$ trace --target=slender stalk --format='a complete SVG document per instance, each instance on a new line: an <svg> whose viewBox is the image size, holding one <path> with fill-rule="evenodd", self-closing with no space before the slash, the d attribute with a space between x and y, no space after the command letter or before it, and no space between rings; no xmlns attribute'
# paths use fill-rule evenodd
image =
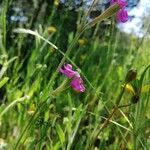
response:
<svg viewBox="0 0 150 150"><path fill-rule="evenodd" d="M0 114L0 118L9 110L14 106L17 104L22 102L27 99L27 101L30 97L27 95L25 96L15 100L6 107Z"/></svg>
<svg viewBox="0 0 150 150"><path fill-rule="evenodd" d="M55 72L54 72L52 77L49 83L52 87L52 82L54 81L56 77L59 72L60 67L64 64L67 57L68 57L76 43L79 38L84 31L84 30L85 29L81 30L82 31L76 34L78 35L76 35L68 49L64 55L57 68Z"/></svg>
<svg viewBox="0 0 150 150"><path fill-rule="evenodd" d="M89 16L92 10L92 9L96 3L97 1L98 0L93 0L92 4L87 12L85 16L85 18Z"/></svg>
<svg viewBox="0 0 150 150"><path fill-rule="evenodd" d="M118 106L118 108L125 108L130 106L134 104L131 103L127 104Z"/></svg>
<svg viewBox="0 0 150 150"><path fill-rule="evenodd" d="M31 127L32 123L33 122L35 117L38 112L40 112L41 108L42 110L45 105L47 101L45 101L40 104L42 105L39 105L39 106L36 110L32 116L29 120L28 123L25 127L17 141L14 147L14 150L16 150L19 145L20 142L24 135L28 128L29 129Z"/></svg>
<svg viewBox="0 0 150 150"><path fill-rule="evenodd" d="M110 121L110 120L114 114L117 110L120 103L125 90L125 88L127 84L127 83L126 81L125 85L122 90L118 97L118 99L117 99L115 107L114 107L112 112L109 116L105 121L100 129L99 130L99 126L97 127L98 129L97 128L98 131L93 133L93 137L92 135L91 137L88 143L89 143L86 148L86 150L90 150L93 144L97 138L99 134L103 131L104 128L106 128Z"/></svg>
<svg viewBox="0 0 150 150"><path fill-rule="evenodd" d="M8 3L8 0L6 0L4 3L4 7L3 10L4 8L3 13L3 42L4 50L4 54L6 54L6 31L7 33L6 25L6 16Z"/></svg>

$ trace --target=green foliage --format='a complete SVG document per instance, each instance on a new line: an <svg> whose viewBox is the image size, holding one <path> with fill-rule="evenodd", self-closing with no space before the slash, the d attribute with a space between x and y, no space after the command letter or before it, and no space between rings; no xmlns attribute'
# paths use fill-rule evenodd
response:
<svg viewBox="0 0 150 150"><path fill-rule="evenodd" d="M8 12L11 7L11 1L3 1L2 13L0 15L0 106L0 145L6 145L6 149L38 149L57 150L61 149L66 150L75 149L80 150L97 148L98 149L148 149L150 146L148 139L149 133L150 117L149 106L150 90L142 94L142 86L149 85L150 70L149 67L149 39L144 37L141 44L138 38L120 32L116 27L115 21L109 17L111 23L106 27L102 21L100 25L98 20L94 21L92 25L97 24L91 28L88 24L83 9L76 12L56 6L56 4L47 7L52 9L45 10L46 0L43 4L40 11L36 13L35 18L29 18L31 22L25 25L28 29L23 28L22 24L14 24L10 27L7 21ZM73 64L73 68L80 72L84 82L86 89L85 93L76 93L69 85L70 80L67 80L65 76L59 74L59 69L65 63ZM132 68L137 68L137 75L131 83L135 91L135 95L125 92L122 88L124 84L125 74ZM103 15L98 17L102 20L112 15L116 9L111 7ZM137 94L140 98L136 103L131 103L131 98ZM36 6L38 2L34 1L33 10L37 11ZM42 17L42 13L46 11L46 17ZM108 126L102 127L107 120ZM116 111L111 115L115 106Z"/></svg>
<svg viewBox="0 0 150 150"><path fill-rule="evenodd" d="M9 79L8 77L3 77L5 78L1 79L0 84L0 88L4 85L6 84Z"/></svg>

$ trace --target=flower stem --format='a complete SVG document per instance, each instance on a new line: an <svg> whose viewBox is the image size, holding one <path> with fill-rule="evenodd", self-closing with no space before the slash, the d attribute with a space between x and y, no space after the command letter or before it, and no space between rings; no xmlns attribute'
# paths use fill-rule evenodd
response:
<svg viewBox="0 0 150 150"><path fill-rule="evenodd" d="M126 81L125 85L119 95L117 99L115 107L114 107L112 112L109 116L105 121L99 130L99 126L98 125L97 130L94 130L97 132L93 132L93 136L91 136L91 137L88 143L89 143L86 148L86 150L90 150L93 144L99 135L103 130L105 128L106 128L110 121L110 120L114 114L117 110L120 103L125 90L125 88L127 84L127 83Z"/></svg>

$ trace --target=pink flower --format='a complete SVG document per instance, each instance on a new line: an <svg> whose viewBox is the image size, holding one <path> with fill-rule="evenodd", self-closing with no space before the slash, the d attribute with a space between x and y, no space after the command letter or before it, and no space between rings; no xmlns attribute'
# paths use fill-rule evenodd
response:
<svg viewBox="0 0 150 150"><path fill-rule="evenodd" d="M118 22L123 22L124 23L128 21L128 12L124 9L127 4L128 3L124 0L110 0L111 5L116 3L120 6L120 10L116 13L116 18Z"/></svg>
<svg viewBox="0 0 150 150"><path fill-rule="evenodd" d="M110 3L113 4L118 3L118 5L119 5L121 9L125 7L126 5L127 7L127 2L124 0L111 0Z"/></svg>
<svg viewBox="0 0 150 150"><path fill-rule="evenodd" d="M59 71L63 74L67 76L68 78L72 78L76 73L76 72L72 70L72 65L68 64L64 65L62 68L61 67Z"/></svg>
<svg viewBox="0 0 150 150"><path fill-rule="evenodd" d="M128 21L128 14L126 10L122 9L121 9L117 12L116 17L116 18L118 22L123 22L124 23Z"/></svg>
<svg viewBox="0 0 150 150"><path fill-rule="evenodd" d="M61 67L59 71L63 74L67 76L67 77L72 79L71 83L70 84L73 89L78 92L82 92L81 93L85 91L85 87L84 86L83 81L80 76L80 74L76 71L72 70L72 65L68 64L64 65L62 68Z"/></svg>
<svg viewBox="0 0 150 150"><path fill-rule="evenodd" d="M74 77L72 81L71 82L71 86L75 91L80 92L81 92L81 93L85 91L85 88L83 84L83 80L79 77Z"/></svg>

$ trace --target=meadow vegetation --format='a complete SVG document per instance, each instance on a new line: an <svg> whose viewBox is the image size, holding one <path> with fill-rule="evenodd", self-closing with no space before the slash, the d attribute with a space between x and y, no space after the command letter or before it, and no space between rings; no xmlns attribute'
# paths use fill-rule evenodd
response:
<svg viewBox="0 0 150 150"><path fill-rule="evenodd" d="M45 19L42 15L42 10L37 18L29 18L29 24L15 23L8 21L8 13L11 7L12 1L7 0L2 3L0 18L0 149L16 149L20 150L24 149L69 150L91 150L98 149L105 150L132 149L139 150L141 149L148 150L150 146L150 87L150 40L148 37L149 31L148 27L144 37L140 38L122 32L117 28L117 24L113 14L117 12L117 7L104 15L102 19L88 24L87 16L91 9L88 13L80 9L76 12L66 9L60 9L58 1L56 1L50 6L51 10ZM85 87L85 92L81 93L73 90L69 84L71 80L58 71L65 64L71 64L74 70L79 71Z"/></svg>

